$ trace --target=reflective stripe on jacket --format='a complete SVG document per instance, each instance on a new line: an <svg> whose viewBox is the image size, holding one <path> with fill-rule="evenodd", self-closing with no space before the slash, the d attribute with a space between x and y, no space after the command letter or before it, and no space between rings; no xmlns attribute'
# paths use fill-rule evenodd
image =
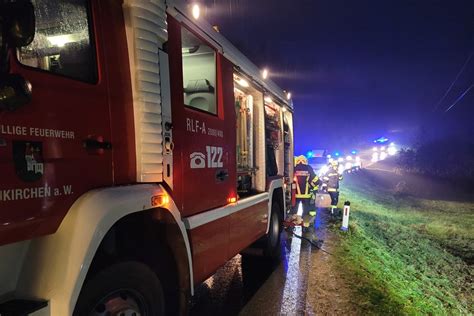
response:
<svg viewBox="0 0 474 316"><path fill-rule="evenodd" d="M318 184L319 178L315 174L311 166L304 164L298 164L295 168L296 185L296 193L295 198L312 198L311 188Z"/></svg>

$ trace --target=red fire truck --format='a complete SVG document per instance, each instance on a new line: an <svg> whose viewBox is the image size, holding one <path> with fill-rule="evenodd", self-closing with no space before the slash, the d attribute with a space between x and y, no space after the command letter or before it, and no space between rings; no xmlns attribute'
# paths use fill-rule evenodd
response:
<svg viewBox="0 0 474 316"><path fill-rule="evenodd" d="M199 17L199 7L168 0L60 0L8 1L0 0L0 315L147 315L184 314L195 287L231 258L251 246L267 257L278 256L280 229L290 195L289 179L293 179L293 107L288 94L277 86L217 31Z"/></svg>

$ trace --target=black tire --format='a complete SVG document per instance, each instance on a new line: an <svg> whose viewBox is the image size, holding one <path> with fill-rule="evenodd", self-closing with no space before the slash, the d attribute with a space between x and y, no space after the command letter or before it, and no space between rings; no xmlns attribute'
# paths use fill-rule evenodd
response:
<svg viewBox="0 0 474 316"><path fill-rule="evenodd" d="M165 305L162 286L156 274L147 266L138 262L123 262L111 266L99 272L86 282L81 291L73 315L78 316L103 315L121 315L119 311L125 309L133 311L124 315L132 315L135 310L142 316L159 316L164 315Z"/></svg>
<svg viewBox="0 0 474 316"><path fill-rule="evenodd" d="M281 231L282 227L281 220L281 215L280 215L282 211L280 206L278 202L274 201L273 200L270 219L269 231L263 240L264 244L263 253L264 257L272 259L279 259L281 252Z"/></svg>

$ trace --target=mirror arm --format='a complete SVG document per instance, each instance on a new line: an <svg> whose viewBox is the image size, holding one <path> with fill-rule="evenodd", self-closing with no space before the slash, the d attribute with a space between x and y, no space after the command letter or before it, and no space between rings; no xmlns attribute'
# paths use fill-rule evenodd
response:
<svg viewBox="0 0 474 316"><path fill-rule="evenodd" d="M6 18L2 15L0 15L0 24L1 22L0 30L1 34L0 35L0 77L9 73L9 47L7 37L7 32L8 28ZM0 0L0 12L5 12L6 10L5 3L4 5L3 0Z"/></svg>
<svg viewBox="0 0 474 316"><path fill-rule="evenodd" d="M9 50L8 44L6 44L0 48L0 76L2 76L8 74L10 69L9 56Z"/></svg>

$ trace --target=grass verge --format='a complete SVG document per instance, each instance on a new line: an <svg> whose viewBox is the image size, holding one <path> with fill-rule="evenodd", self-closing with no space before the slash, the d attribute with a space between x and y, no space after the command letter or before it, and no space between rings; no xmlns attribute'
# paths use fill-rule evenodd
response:
<svg viewBox="0 0 474 316"><path fill-rule="evenodd" d="M351 200L351 221L349 233L341 233L341 246L335 253L340 268L353 284L357 298L357 303L366 314L398 314L469 315L473 313L473 267L472 262L474 242L474 205L467 203L425 200L404 196L395 196L389 191L385 191L361 180L359 176L356 181L347 180L340 200Z"/></svg>

